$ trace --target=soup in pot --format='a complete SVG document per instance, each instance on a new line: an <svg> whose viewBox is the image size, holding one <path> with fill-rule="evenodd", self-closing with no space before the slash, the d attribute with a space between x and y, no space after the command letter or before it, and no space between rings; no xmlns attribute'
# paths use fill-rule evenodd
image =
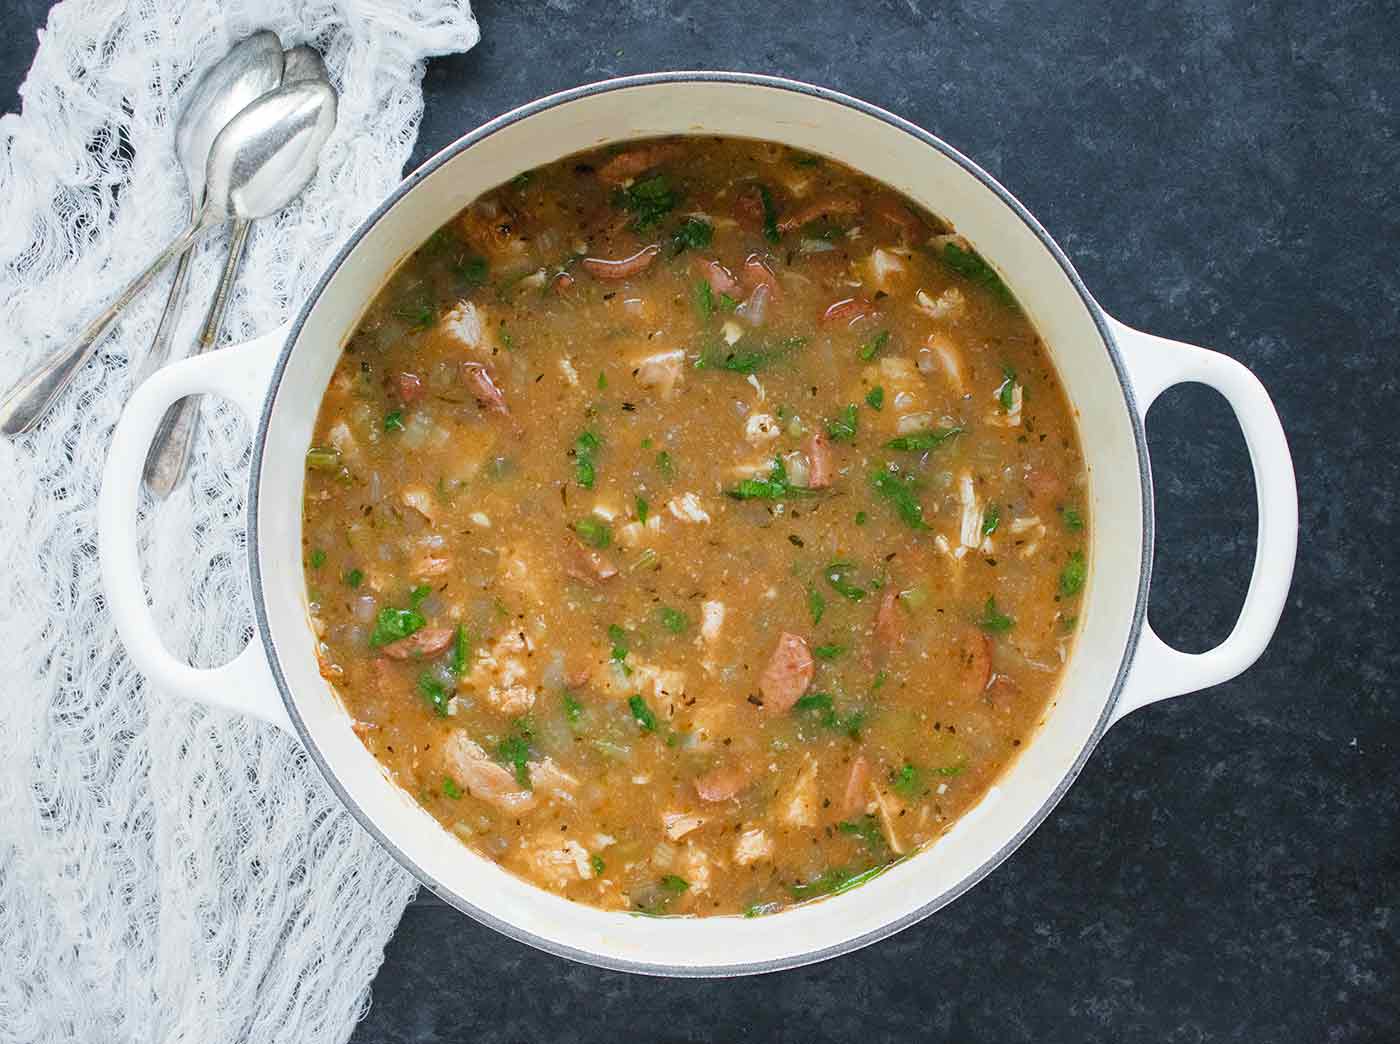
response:
<svg viewBox="0 0 1400 1044"><path fill-rule="evenodd" d="M349 339L323 400L306 464L305 576L322 666L365 744L391 776L467 846L522 877L577 902L653 915L762 914L852 888L936 839L982 796L1034 733L1062 675L1088 570L1084 471L1072 413L1043 344L1000 277L948 223L835 161L757 141L689 138L638 143L560 160L495 188L457 215L400 265Z"/></svg>

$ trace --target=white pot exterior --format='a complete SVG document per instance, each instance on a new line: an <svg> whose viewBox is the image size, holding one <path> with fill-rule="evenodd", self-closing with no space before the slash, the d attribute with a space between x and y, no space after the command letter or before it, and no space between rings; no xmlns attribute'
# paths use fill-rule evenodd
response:
<svg viewBox="0 0 1400 1044"><path fill-rule="evenodd" d="M1254 660L1271 634L1286 593L1296 537L1296 495L1281 429L1267 399L1247 371L1219 355L1139 335L1103 315L1047 233L1001 187L953 149L897 118L851 99L787 81L724 74L682 73L613 81L548 98L498 119L456 143L409 177L331 266L290 332L157 374L136 396L115 442L100 515L104 572L122 634L139 666L169 686L201 685L205 697L291 724L349 808L403 863L447 901L507 934L560 955L604 966L671 975L725 975L795 966L860 947L930 914L975 883L1015 849L1052 809L1113 719L1135 706L1230 677ZM304 461L319 403L345 342L369 302L397 265L450 216L483 192L522 171L599 144L688 132L772 140L848 163L950 220L1002 274L1045 342L1077 415L1088 472L1092 528L1091 573L1080 610L1081 630L1059 691L1036 735L986 798L928 850L847 895L762 918L655 919L599 910L568 902L518 879L464 847L394 783L350 730L347 713L318 671L302 572L301 519ZM260 411L250 495L250 563L263 651L254 647L215 675L175 664L141 629L132 594L134 567L113 541L129 541L134 508L117 464L145 447L146 415L181 390L219 390ZM1228 642L1202 658L1167 650L1145 627L1152 533L1151 482L1141 417L1155 393L1184 377L1216 384L1232 401L1249 438L1260 490L1260 555L1241 622Z"/></svg>

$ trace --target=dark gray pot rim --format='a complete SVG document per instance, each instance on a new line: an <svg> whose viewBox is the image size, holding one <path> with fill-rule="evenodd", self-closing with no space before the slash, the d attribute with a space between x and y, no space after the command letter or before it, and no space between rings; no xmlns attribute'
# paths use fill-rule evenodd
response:
<svg viewBox="0 0 1400 1044"><path fill-rule="evenodd" d="M422 883L459 911L509 937L549 953L592 966L651 975L694 978L739 976L799 967L849 953L883 939L935 913L981 881L1029 837L1066 793L1107 729L1125 682L1145 619L1152 562L1154 523L1150 467L1144 431L1131 384L1106 316L1058 244L1020 202L984 170L945 142L899 116L843 93L786 78L735 72L674 71L617 78L577 87L536 100L493 119L449 145L409 175L361 224L331 261L292 324L273 371L270 387L255 433L248 499L248 552L255 617L273 675L290 718L308 754L334 792L365 829ZM822 949L782 959L738 965L687 967L614 959L551 941L523 930L480 909L412 861L350 797L316 745L299 712L280 661L267 616L259 559L258 518L260 480L270 421L287 362L304 323L334 273L374 225L431 173L476 143L543 110L589 96L634 87L685 82L719 82L790 91L843 105L893 126L948 157L990 189L1029 228L1060 265L1095 322L1117 376L1134 431L1143 503L1141 566L1132 624L1113 687L1093 732L1068 771L1042 805L1007 844L963 880L905 916L866 933Z"/></svg>

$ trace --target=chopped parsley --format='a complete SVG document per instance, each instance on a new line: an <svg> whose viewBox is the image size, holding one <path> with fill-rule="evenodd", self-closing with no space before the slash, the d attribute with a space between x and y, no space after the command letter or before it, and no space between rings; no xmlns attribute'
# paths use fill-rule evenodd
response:
<svg viewBox="0 0 1400 1044"><path fill-rule="evenodd" d="M582 488L593 489L596 478L596 454L602 442L593 430L585 430L575 439L574 448L576 481Z"/></svg>
<svg viewBox="0 0 1400 1044"><path fill-rule="evenodd" d="M643 731L652 732L657 731L657 720L654 713L640 694L635 694L628 699L628 704L634 719Z"/></svg>
<svg viewBox="0 0 1400 1044"><path fill-rule="evenodd" d="M678 895L688 891L690 887L690 883L684 879L674 874L667 874L661 878L660 887L664 890L673 894Z"/></svg>
<svg viewBox="0 0 1400 1044"><path fill-rule="evenodd" d="M943 429L934 429L898 437L885 443L885 448L911 452L929 452L963 432L961 426Z"/></svg>
<svg viewBox="0 0 1400 1044"><path fill-rule="evenodd" d="M343 579L347 586L353 588L358 588L364 579L364 575L363 571L357 568L352 568L344 574Z"/></svg>
<svg viewBox="0 0 1400 1044"><path fill-rule="evenodd" d="M789 496L806 494L808 490L791 485L781 457L775 457L768 477L763 479L751 478L744 479L735 487L725 491L729 497L739 500L763 499L770 500L781 500Z"/></svg>
<svg viewBox="0 0 1400 1044"><path fill-rule="evenodd" d="M710 244L713 234L713 228L708 222L695 218L689 218L680 225L671 238L671 253L674 257L688 249L702 249Z"/></svg>
<svg viewBox="0 0 1400 1044"><path fill-rule="evenodd" d="M869 849L874 852L883 853L886 848L886 843L883 833L875 816L867 814L854 821L844 821L838 824L838 830L842 833L858 838Z"/></svg>
<svg viewBox="0 0 1400 1044"><path fill-rule="evenodd" d="M855 565L849 561L837 560L828 564L824 571L824 575L829 585L841 596L852 601L858 601L864 598L868 592L863 588L855 584L851 579L856 571Z"/></svg>
<svg viewBox="0 0 1400 1044"><path fill-rule="evenodd" d="M604 873L606 865L602 855L595 854L590 857L590 866L595 876L600 876Z"/></svg>
<svg viewBox="0 0 1400 1044"><path fill-rule="evenodd" d="M922 506L915 494L912 476L903 476L888 467L882 467L871 472L870 483L875 492L889 502L901 519L910 527L917 530L925 530L929 528L923 517Z"/></svg>
<svg viewBox="0 0 1400 1044"><path fill-rule="evenodd" d="M1008 287L994 269L975 251L964 248L951 240L945 242L939 255L944 264L968 280L989 290L1004 303L1015 306L1016 302Z"/></svg>
<svg viewBox="0 0 1400 1044"><path fill-rule="evenodd" d="M996 503L989 503L984 514L982 529L982 534L987 537L996 532L1000 522L1000 509Z"/></svg>
<svg viewBox="0 0 1400 1044"><path fill-rule="evenodd" d="M1084 520L1081 513L1076 509L1072 507L1061 508L1061 517L1066 529L1072 532L1076 532L1081 531L1084 527Z"/></svg>
<svg viewBox="0 0 1400 1044"><path fill-rule="evenodd" d="M676 471L674 461L671 454L664 450L657 453L655 460L655 464L658 470L664 478L670 479L675 477Z"/></svg>
<svg viewBox="0 0 1400 1044"><path fill-rule="evenodd" d="M401 609L386 607L379 611L370 640L371 647L378 648L388 643L408 637L423 627L426 622L422 614L415 609Z"/></svg>
<svg viewBox="0 0 1400 1044"><path fill-rule="evenodd" d="M470 255L461 260L455 267L456 274L468 289L483 286L489 279L489 265L485 258L480 256Z"/></svg>
<svg viewBox="0 0 1400 1044"><path fill-rule="evenodd" d="M860 359L867 362L872 361L879 352L888 344L891 335L888 330L881 330L871 340L861 345L857 354Z"/></svg>
<svg viewBox="0 0 1400 1044"><path fill-rule="evenodd" d="M436 317L436 309L430 301L425 299L400 307L393 312L394 316L402 320L413 330L421 330L426 329L432 325Z"/></svg>
<svg viewBox="0 0 1400 1044"><path fill-rule="evenodd" d="M601 550L610 546L612 539L612 531L610 526L595 516L590 515L577 520L573 527L575 533L580 540L593 548Z"/></svg>
<svg viewBox="0 0 1400 1044"><path fill-rule="evenodd" d="M713 315L715 308L713 292L709 282L703 278L693 283L691 298L693 307L697 316L702 323L707 322Z"/></svg>
<svg viewBox="0 0 1400 1044"><path fill-rule="evenodd" d="M432 588L426 584L418 585L411 589L409 599L411 607L415 609L419 608L422 604L432 593Z"/></svg>
<svg viewBox="0 0 1400 1044"><path fill-rule="evenodd" d="M813 655L821 659L828 660L834 660L843 654L847 651L847 647L843 645L834 643L823 644L812 649Z"/></svg>
<svg viewBox="0 0 1400 1044"><path fill-rule="evenodd" d="M498 745L497 754L499 760L512 766L517 783L527 790L533 789L529 765L530 743L533 733L533 728L527 718L517 718L513 724L511 733Z"/></svg>
<svg viewBox="0 0 1400 1044"><path fill-rule="evenodd" d="M884 400L884 389L880 386L876 386L869 391L865 397L865 402L873 409L877 411L881 411Z"/></svg>
<svg viewBox="0 0 1400 1044"><path fill-rule="evenodd" d="M892 864L883 864L863 870L856 870L845 868L830 868L815 878L805 883L795 883L787 886L789 894L796 900L804 900L843 893L879 876Z"/></svg>
<svg viewBox="0 0 1400 1044"><path fill-rule="evenodd" d="M814 626L820 623L826 608L826 599L814 585L808 585L807 604Z"/></svg>
<svg viewBox="0 0 1400 1044"><path fill-rule="evenodd" d="M700 352L693 365L695 369L715 369L747 375L756 373L768 365L805 346L807 339L799 336L792 336L781 339L775 348L761 341L756 344L744 338L731 346L721 341L707 347Z"/></svg>
<svg viewBox="0 0 1400 1044"><path fill-rule="evenodd" d="M326 562L326 552L322 549L317 548L312 550L309 554L309 563L312 569L318 569Z"/></svg>
<svg viewBox="0 0 1400 1044"><path fill-rule="evenodd" d="M456 781L449 777L444 777L441 788L443 795L452 800L457 800L461 798L462 792Z"/></svg>
<svg viewBox="0 0 1400 1044"><path fill-rule="evenodd" d="M448 711L447 707L452 695L451 691L430 671L423 671L417 679L417 689L419 693L429 704L437 716L442 717L447 716Z"/></svg>
<svg viewBox="0 0 1400 1044"><path fill-rule="evenodd" d="M1008 367L1003 367L1004 380L996 391L996 397L1003 411L1010 412L1013 407L1015 399L1016 379L1015 371Z"/></svg>
<svg viewBox="0 0 1400 1044"><path fill-rule="evenodd" d="M584 709L582 704L572 693L565 691L562 697L562 702L565 718L572 726L580 723Z"/></svg>
<svg viewBox="0 0 1400 1044"><path fill-rule="evenodd" d="M607 381L606 374L600 371L596 382L598 390L605 390L607 387Z"/></svg>
<svg viewBox="0 0 1400 1044"><path fill-rule="evenodd" d="M866 716L863 710L857 709L847 714L841 714L836 710L833 698L829 693L819 692L806 694L797 700L793 709L797 713L814 715L823 727L847 734L851 739L860 739L860 730Z"/></svg>
<svg viewBox="0 0 1400 1044"><path fill-rule="evenodd" d="M832 440L840 442L853 442L857 431L857 404L849 403L843 409L837 419L827 422L826 426L828 434Z"/></svg>
<svg viewBox="0 0 1400 1044"><path fill-rule="evenodd" d="M637 516L640 523L646 524L649 514L649 505L647 500L640 495L636 495L635 500L635 505Z"/></svg>
<svg viewBox="0 0 1400 1044"><path fill-rule="evenodd" d="M770 191L765 184L759 183L758 188L763 208L763 234L770 243L778 243L781 238L777 223L777 215Z"/></svg>
<svg viewBox="0 0 1400 1044"><path fill-rule="evenodd" d="M739 302L727 293L721 293L718 298L717 305L721 311L732 313L736 310Z"/></svg>
<svg viewBox="0 0 1400 1044"><path fill-rule="evenodd" d="M1007 632L1014 626L1013 618L999 611L996 605L994 596L989 596L984 606L982 614L978 622L981 627L990 633L998 634Z"/></svg>
<svg viewBox="0 0 1400 1044"><path fill-rule="evenodd" d="M911 799L916 797L922 792L923 788L921 773L914 765L906 762L898 771L891 773L890 782L890 788L905 797Z"/></svg>
<svg viewBox="0 0 1400 1044"><path fill-rule="evenodd" d="M383 420L383 429L387 432L401 432L405 430L402 410L395 410L386 414Z"/></svg>
<svg viewBox="0 0 1400 1044"><path fill-rule="evenodd" d="M459 677L464 674L468 665L471 647L471 638L463 625L459 624L456 629L453 642L450 669L453 675Z"/></svg>
<svg viewBox="0 0 1400 1044"><path fill-rule="evenodd" d="M645 232L653 228L677 206L678 198L664 174L657 174L639 181L629 187L618 192L615 197L615 202L633 215L632 227L634 231Z"/></svg>
<svg viewBox="0 0 1400 1044"><path fill-rule="evenodd" d="M688 627L690 621L684 612L670 607L660 607L656 613L658 619L664 628L673 634L682 634Z"/></svg>
<svg viewBox="0 0 1400 1044"><path fill-rule="evenodd" d="M1059 582L1059 590L1062 595L1069 597L1077 595L1082 591L1087 575L1087 564L1082 551L1073 551L1068 557L1067 563L1060 575Z"/></svg>

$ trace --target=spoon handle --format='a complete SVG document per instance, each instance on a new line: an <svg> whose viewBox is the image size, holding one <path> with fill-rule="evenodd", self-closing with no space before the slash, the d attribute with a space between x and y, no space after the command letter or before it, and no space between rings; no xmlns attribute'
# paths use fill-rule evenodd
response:
<svg viewBox="0 0 1400 1044"><path fill-rule="evenodd" d="M143 479L148 490L155 496L162 499L168 497L184 476L193 439L199 423L199 396L188 396L171 406L165 414L148 451L143 472ZM235 222L229 252L217 290L198 341L192 354L200 354L214 348L246 245L251 222L240 220Z"/></svg>
<svg viewBox="0 0 1400 1044"><path fill-rule="evenodd" d="M34 426L95 352L101 339L117 316L166 265L186 252L206 226L195 220L176 237L143 272L138 275L104 311L84 328L75 342L52 355L23 377L6 395L0 406L0 432L9 437L24 433Z"/></svg>
<svg viewBox="0 0 1400 1044"><path fill-rule="evenodd" d="M133 387L140 384L170 360L172 344L179 322L179 318L187 293L192 254L188 251L178 259L165 307L150 347L137 369L132 382ZM200 208L196 206L192 208L191 221L197 221L200 216Z"/></svg>

